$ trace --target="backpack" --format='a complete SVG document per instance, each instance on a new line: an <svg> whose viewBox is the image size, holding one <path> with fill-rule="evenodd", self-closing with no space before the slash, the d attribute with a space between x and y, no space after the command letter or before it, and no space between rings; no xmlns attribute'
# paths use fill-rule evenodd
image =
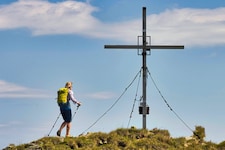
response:
<svg viewBox="0 0 225 150"><path fill-rule="evenodd" d="M68 88L60 88L57 93L58 95L57 99L57 103L60 104L62 103L63 104L67 103L67 98L69 90Z"/></svg>

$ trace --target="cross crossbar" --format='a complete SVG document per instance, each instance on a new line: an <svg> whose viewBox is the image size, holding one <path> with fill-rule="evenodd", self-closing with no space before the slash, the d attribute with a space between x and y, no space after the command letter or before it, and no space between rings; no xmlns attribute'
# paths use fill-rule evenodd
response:
<svg viewBox="0 0 225 150"><path fill-rule="evenodd" d="M146 50L157 49L184 49L184 46L182 45L146 45L145 47L142 45L105 45L104 48L113 49L141 49L145 48Z"/></svg>

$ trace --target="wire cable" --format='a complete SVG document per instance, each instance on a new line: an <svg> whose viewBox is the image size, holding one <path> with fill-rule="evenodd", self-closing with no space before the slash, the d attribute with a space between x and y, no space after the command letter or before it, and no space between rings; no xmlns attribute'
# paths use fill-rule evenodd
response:
<svg viewBox="0 0 225 150"><path fill-rule="evenodd" d="M147 70L154 85L157 90L164 101L167 106L175 115L189 130L197 136L190 126L174 111L167 101L164 97L156 84L156 83L153 78L149 70L147 68Z"/></svg>
<svg viewBox="0 0 225 150"><path fill-rule="evenodd" d="M141 72L140 70L139 74L140 72L137 86L134 100L132 108L129 119L127 127L128 129L132 116L134 110L135 104L137 100L136 100L138 92L140 82L141 76Z"/></svg>
<svg viewBox="0 0 225 150"><path fill-rule="evenodd" d="M106 111L93 123L85 130L79 135L82 135L91 128L101 119L114 107L126 92L136 79L139 74L141 71L141 69L136 75L132 81L125 89L121 95L119 97Z"/></svg>

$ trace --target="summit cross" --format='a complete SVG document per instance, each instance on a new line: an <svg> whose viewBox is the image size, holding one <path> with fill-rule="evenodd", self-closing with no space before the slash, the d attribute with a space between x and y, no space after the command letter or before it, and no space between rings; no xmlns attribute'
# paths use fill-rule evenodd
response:
<svg viewBox="0 0 225 150"><path fill-rule="evenodd" d="M184 49L184 46L182 45L148 45L147 41L146 24L146 7L141 8L143 9L142 18L143 22L142 35L142 45L105 45L104 48L113 49L142 49L142 80L142 87L143 101L142 106L143 106L142 110L143 122L143 129L146 129L146 117L148 113L146 99L147 99L146 92L147 70L146 59L147 51L149 51L152 49Z"/></svg>

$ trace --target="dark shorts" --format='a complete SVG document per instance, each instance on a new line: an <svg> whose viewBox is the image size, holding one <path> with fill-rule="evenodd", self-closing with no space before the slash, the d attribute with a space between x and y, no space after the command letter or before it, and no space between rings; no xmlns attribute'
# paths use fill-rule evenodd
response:
<svg viewBox="0 0 225 150"><path fill-rule="evenodd" d="M60 109L62 116L65 122L70 123L72 119L72 116L71 109Z"/></svg>

